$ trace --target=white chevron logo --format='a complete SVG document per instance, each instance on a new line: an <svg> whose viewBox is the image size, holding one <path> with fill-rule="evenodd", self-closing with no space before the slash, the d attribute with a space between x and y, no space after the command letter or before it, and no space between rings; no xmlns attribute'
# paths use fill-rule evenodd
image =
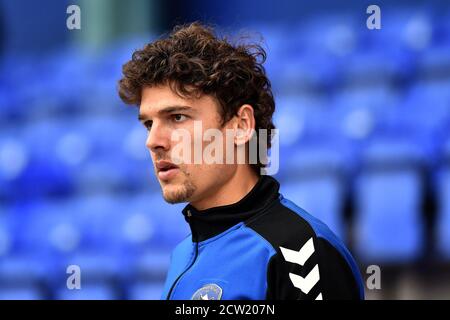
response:
<svg viewBox="0 0 450 320"><path fill-rule="evenodd" d="M281 247L280 248L284 258L288 262L293 263L298 265L303 266L315 251L314 247L313 238L310 238L302 247L299 251L297 251ZM304 278L298 275L293 273L289 273L290 279L295 287L301 290L303 293L308 294L310 291L317 283L320 279L319 267L317 263L313 268ZM316 299L317 300L322 300L322 294L320 292Z"/></svg>
<svg viewBox="0 0 450 320"><path fill-rule="evenodd" d="M296 274L290 273L289 274L291 280L294 286L302 291L303 293L308 294L309 292L320 279L319 270L318 265L316 264L310 273L304 278Z"/></svg>
<svg viewBox="0 0 450 320"><path fill-rule="evenodd" d="M313 242L313 238L310 238L303 246L299 251L297 251L281 247L280 248L285 260L292 263L298 264L302 266L304 265L304 264L310 257L314 252L315 251Z"/></svg>

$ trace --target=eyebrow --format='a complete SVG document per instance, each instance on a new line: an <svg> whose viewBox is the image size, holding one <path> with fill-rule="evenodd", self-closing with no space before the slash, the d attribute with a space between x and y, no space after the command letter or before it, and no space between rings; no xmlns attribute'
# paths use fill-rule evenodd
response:
<svg viewBox="0 0 450 320"><path fill-rule="evenodd" d="M184 111L195 111L192 107L188 106L180 106L176 105L174 106L168 106L162 109L158 110L158 112L156 112L160 115L163 114L167 114L175 112ZM138 119L141 122L147 119L148 118L144 115L140 113L139 112Z"/></svg>

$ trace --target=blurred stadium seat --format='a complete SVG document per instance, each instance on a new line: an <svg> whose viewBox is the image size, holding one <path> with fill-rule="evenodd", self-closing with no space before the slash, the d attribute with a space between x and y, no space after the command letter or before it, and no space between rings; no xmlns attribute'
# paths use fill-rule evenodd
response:
<svg viewBox="0 0 450 320"><path fill-rule="evenodd" d="M439 173L438 191L438 200L439 206L438 217L436 223L437 245L439 253L443 255L447 261L450 259L450 169L448 166L443 170Z"/></svg>
<svg viewBox="0 0 450 320"><path fill-rule="evenodd" d="M342 211L344 203L345 195L344 167L343 163L345 159L343 154L339 154L327 148L320 148L317 146L309 147L303 145L297 149L300 150L291 154L292 159L283 163L285 174L281 183L281 192L284 196L327 224L329 228L343 239L346 237L344 230Z"/></svg>
<svg viewBox="0 0 450 320"><path fill-rule="evenodd" d="M422 253L424 241L423 232L423 223L421 211L424 188L420 170L420 157L413 145L399 143L394 143L393 140L385 141L381 140L374 142L366 149L364 159L365 165L363 170L356 182L355 191L356 221L355 220L356 246L358 255L367 262L404 263L416 261Z"/></svg>

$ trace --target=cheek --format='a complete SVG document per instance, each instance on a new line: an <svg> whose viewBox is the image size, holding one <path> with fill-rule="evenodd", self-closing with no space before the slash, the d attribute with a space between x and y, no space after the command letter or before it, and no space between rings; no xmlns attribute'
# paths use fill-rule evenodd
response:
<svg viewBox="0 0 450 320"><path fill-rule="evenodd" d="M186 170L188 173L190 178L193 180L203 183L209 184L222 183L222 181L226 180L234 174L235 165L218 164L203 164L199 165L191 165L187 166Z"/></svg>

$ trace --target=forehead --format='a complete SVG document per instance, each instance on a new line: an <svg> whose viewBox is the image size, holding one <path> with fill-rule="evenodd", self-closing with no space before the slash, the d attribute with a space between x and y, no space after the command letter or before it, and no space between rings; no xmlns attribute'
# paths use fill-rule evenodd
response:
<svg viewBox="0 0 450 320"><path fill-rule="evenodd" d="M217 102L210 96L204 95L199 98L191 97L193 98L185 98L178 95L167 85L164 86L144 87L142 91L141 102L139 110L141 115L152 116L156 116L158 112L173 106L178 106L189 107L192 112L201 113L215 113L217 110Z"/></svg>

